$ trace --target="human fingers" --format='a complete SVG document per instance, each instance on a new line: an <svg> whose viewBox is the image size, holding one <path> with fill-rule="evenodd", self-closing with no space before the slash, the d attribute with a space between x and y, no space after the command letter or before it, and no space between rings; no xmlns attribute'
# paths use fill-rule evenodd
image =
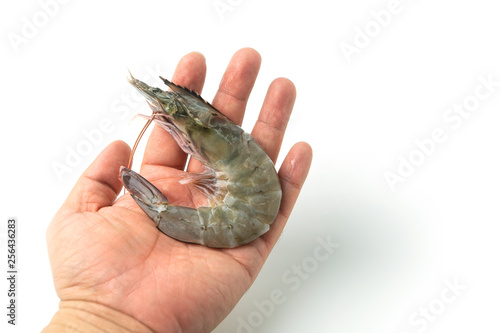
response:
<svg viewBox="0 0 500 333"><path fill-rule="evenodd" d="M267 233L262 236L264 241L267 246L267 255L271 250L274 245L275 245L285 226L299 195L303 185L307 177L312 161L312 150L309 144L303 142L299 142L292 147L285 158L281 167L278 173L280 180L282 191L282 198L280 208L276 219Z"/></svg>
<svg viewBox="0 0 500 333"><path fill-rule="evenodd" d="M183 169L185 165L187 157L185 153L180 149L177 143L172 136L159 126L155 126L148 140L145 151L142 163L141 170L145 167L152 165L168 166L179 169ZM180 59L171 81L179 85L200 93L203 87L206 73L206 64L204 56L198 52L191 52Z"/></svg>
<svg viewBox="0 0 500 333"><path fill-rule="evenodd" d="M243 118L247 102L257 77L261 63L261 56L257 51L251 48L244 48L237 51L233 56L228 65L220 83L218 90L213 100L213 106L224 114L237 124L241 125Z"/></svg>
<svg viewBox="0 0 500 333"><path fill-rule="evenodd" d="M130 148L124 141L115 141L110 144L103 150L89 167L84 172L78 180L65 202L58 213L62 214L80 212L95 212L103 207L110 206L116 198L122 188L122 184L119 178L119 167L127 164L130 153Z"/></svg>
<svg viewBox="0 0 500 333"><path fill-rule="evenodd" d="M237 124L241 125L247 103L249 97L257 77L260 68L261 60L260 54L252 48L244 48L237 51L231 59L222 78L217 92L213 100L213 106ZM196 172L202 170L201 164L197 161L191 160L188 170L192 172Z"/></svg>
<svg viewBox="0 0 500 333"><path fill-rule="evenodd" d="M252 135L274 162L276 162L281 146L290 115L292 111L296 96L296 90L294 84L289 80L285 78L278 78L271 83L267 93L257 121L252 131Z"/></svg>

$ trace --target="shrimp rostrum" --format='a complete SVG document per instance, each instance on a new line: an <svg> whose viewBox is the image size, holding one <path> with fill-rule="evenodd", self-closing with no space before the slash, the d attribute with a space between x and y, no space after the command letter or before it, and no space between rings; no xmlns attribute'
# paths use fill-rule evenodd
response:
<svg viewBox="0 0 500 333"><path fill-rule="evenodd" d="M245 132L237 125L194 92L179 86L160 77L171 91L165 91L148 85L132 77L128 81L145 96L153 111L150 119L170 133L182 150L205 165L205 171L199 174L189 174L179 181L190 182L203 191L208 197L207 206L195 208L171 205L164 194L143 177L131 170L122 166L121 173L122 182L141 209L156 223L159 230L172 238L189 243L194 243L216 248L231 248L247 244L268 231L278 213L282 194L279 179L273 162L251 135Z"/></svg>

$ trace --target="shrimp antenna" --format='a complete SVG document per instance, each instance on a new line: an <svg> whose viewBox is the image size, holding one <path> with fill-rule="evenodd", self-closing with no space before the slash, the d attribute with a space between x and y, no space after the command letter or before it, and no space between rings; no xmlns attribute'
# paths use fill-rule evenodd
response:
<svg viewBox="0 0 500 333"><path fill-rule="evenodd" d="M142 137L151 123L154 119L156 114L154 112L153 115L149 118L147 122L143 127L135 142L133 147L129 158L128 167L126 168L130 169L132 165L133 161L133 157L140 141Z"/></svg>
<svg viewBox="0 0 500 333"><path fill-rule="evenodd" d="M159 110L155 109L155 106L148 102L147 102L152 109L153 111L152 115L149 118L147 122L142 129L137 139L136 140L132 149L128 164L128 169L131 169L134 154L141 139L147 129L156 116L161 113ZM164 110L162 105L158 98L156 98L158 104L162 110Z"/></svg>
<svg viewBox="0 0 500 333"><path fill-rule="evenodd" d="M128 68L127 70L129 74L129 78L128 76L127 79L130 83L134 82L132 81L136 79L134 77Z"/></svg>

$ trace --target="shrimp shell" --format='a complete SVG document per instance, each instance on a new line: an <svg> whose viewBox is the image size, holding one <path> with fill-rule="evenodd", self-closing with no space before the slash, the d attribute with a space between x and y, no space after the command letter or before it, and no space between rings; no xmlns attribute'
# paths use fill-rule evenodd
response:
<svg viewBox="0 0 500 333"><path fill-rule="evenodd" d="M128 168L122 167L120 171L123 184L140 207L157 225L158 229L168 236L183 242L194 243L216 248L232 248L247 244L267 232L278 214L282 194L279 179L273 162L251 135L245 132L237 125L194 92L160 77L171 91L165 91L148 85L132 77L128 81L145 96L153 111L152 119L172 135L183 151L205 164L206 171L200 174L189 174L182 179L180 183L193 183L208 196L208 206L195 208L170 205L165 195L143 177Z"/></svg>

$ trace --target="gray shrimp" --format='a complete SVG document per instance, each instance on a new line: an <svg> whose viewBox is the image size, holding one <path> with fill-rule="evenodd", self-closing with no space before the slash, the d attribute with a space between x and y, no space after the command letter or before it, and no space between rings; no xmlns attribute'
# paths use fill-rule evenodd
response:
<svg viewBox="0 0 500 333"><path fill-rule="evenodd" d="M267 232L278 214L282 194L279 179L273 162L251 135L245 132L237 125L194 92L179 86L161 77L171 91L166 91L150 86L132 76L128 81L145 96L153 111L153 116L146 116L171 134L183 151L205 164L206 171L199 174L189 174L179 182L191 182L208 196L208 206L195 208L170 205L166 197L154 186L144 178L128 168L122 167L120 171L123 184L140 207L157 225L159 230L170 237L183 242L199 244L215 248L232 248L247 244Z"/></svg>

